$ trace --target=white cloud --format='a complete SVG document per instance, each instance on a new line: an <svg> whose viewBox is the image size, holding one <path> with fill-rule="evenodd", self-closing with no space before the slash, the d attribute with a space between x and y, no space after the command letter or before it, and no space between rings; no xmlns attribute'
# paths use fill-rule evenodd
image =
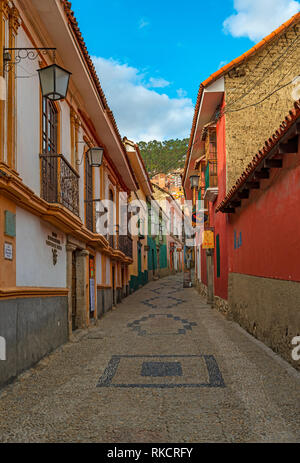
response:
<svg viewBox="0 0 300 463"><path fill-rule="evenodd" d="M173 138L184 138L189 136L191 127L194 109L191 99L183 97L175 98L171 98L165 94L161 94L149 88L151 78L147 80L145 75L137 69L126 64L122 64L112 59L105 59L101 57L94 57L93 60L103 89L107 98L109 105L114 113L121 135L137 141L163 140Z"/></svg>
<svg viewBox="0 0 300 463"><path fill-rule="evenodd" d="M150 25L150 24L146 19L142 18L139 21L139 29L142 29Z"/></svg>
<svg viewBox="0 0 300 463"><path fill-rule="evenodd" d="M293 0L234 0L234 7L237 13L232 15L225 20L223 24L225 32L229 33L234 37L247 37L255 42L260 40L286 21L300 10L300 5L299 1Z"/></svg>
<svg viewBox="0 0 300 463"><path fill-rule="evenodd" d="M152 76L149 80L149 87L152 88L164 88L170 85L170 82L169 82L162 78L152 78Z"/></svg>
<svg viewBox="0 0 300 463"><path fill-rule="evenodd" d="M185 98L187 96L187 92L183 89L181 88L176 91L176 92L179 98Z"/></svg>

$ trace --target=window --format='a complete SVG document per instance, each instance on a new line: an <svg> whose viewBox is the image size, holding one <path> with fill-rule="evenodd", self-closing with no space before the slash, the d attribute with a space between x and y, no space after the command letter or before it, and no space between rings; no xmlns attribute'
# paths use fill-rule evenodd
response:
<svg viewBox="0 0 300 463"><path fill-rule="evenodd" d="M57 123L58 119L56 107L52 102L45 98L43 100L42 125L43 123L42 132L42 148L43 152L42 163L42 196L47 202L54 203L58 201L57 171L57 156L50 156L57 154Z"/></svg>
<svg viewBox="0 0 300 463"><path fill-rule="evenodd" d="M54 103L46 98L43 98L43 126L42 130L43 142L43 154L57 154L57 131L58 117L56 108Z"/></svg>

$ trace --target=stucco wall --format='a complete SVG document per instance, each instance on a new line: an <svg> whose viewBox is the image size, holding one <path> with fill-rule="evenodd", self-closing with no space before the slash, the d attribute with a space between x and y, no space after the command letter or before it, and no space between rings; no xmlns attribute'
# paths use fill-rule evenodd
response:
<svg viewBox="0 0 300 463"><path fill-rule="evenodd" d="M225 76L226 105L226 124L227 130L226 134L227 156L227 192L253 157L263 146L265 142L279 126L293 105L293 100L291 95L293 87L290 85L275 93L263 102L255 106L247 108L241 111L229 112L260 101L280 86L289 82L299 74L300 51L299 42L294 42L297 38L295 27L299 33L300 28L299 23L264 47L238 68L247 74L240 77L234 76L234 72Z"/></svg>
<svg viewBox="0 0 300 463"><path fill-rule="evenodd" d="M112 308L113 302L113 294L112 289L108 288L106 289L98 289L97 292L97 314L99 320L106 312Z"/></svg>
<svg viewBox="0 0 300 463"><path fill-rule="evenodd" d="M218 196L214 203L210 205L210 225L214 227L215 242L214 259L214 288L215 296L227 300L228 296L228 255L227 218L225 214L215 213L215 208L224 198L226 194L226 154L225 131L226 125L224 116L218 121L216 130L217 134L217 157L218 163L217 167L218 171ZM218 277L217 270L217 235L219 235L220 251L220 274ZM223 109L225 105L225 98L221 105ZM205 282L207 285L207 279L205 278ZM206 272L203 273L206 277Z"/></svg>
<svg viewBox="0 0 300 463"><path fill-rule="evenodd" d="M109 285L111 284L111 263L110 258L107 258L106 261L106 283L104 284Z"/></svg>
<svg viewBox="0 0 300 463"><path fill-rule="evenodd" d="M230 313L233 319L237 322L249 332L262 341L296 367L300 370L299 362L293 362L291 355L293 347L291 343L292 339L300 334L300 312L299 308L300 292L300 283L238 274L236 273L229 273L229 295Z"/></svg>
<svg viewBox="0 0 300 463"><path fill-rule="evenodd" d="M96 281L98 285L101 285L102 283L102 255L99 253L97 253L96 256L96 277L97 281Z"/></svg>
<svg viewBox="0 0 300 463"><path fill-rule="evenodd" d="M16 145L17 153L17 169L25 184L28 185L38 196L40 193L40 160L39 156L40 152L40 89L38 73L36 71L38 67L38 61L22 60L17 67L17 75L20 77L16 79L17 111L16 109L17 119L16 129L17 139ZM20 28L17 38L17 43L16 47L34 47L34 45L29 41L22 28Z"/></svg>
<svg viewBox="0 0 300 463"><path fill-rule="evenodd" d="M66 287L66 253L65 244L66 242L65 235L58 230L46 223L42 221L37 217L20 208L17 208L16 215L16 286L47 287ZM46 244L49 235L51 236L53 232L57 234L61 244L62 250L58 252L58 256L56 265L53 264L53 260L52 247Z"/></svg>
<svg viewBox="0 0 300 463"><path fill-rule="evenodd" d="M270 170L270 178L261 181L259 190L251 190L249 200L242 200L242 207L237 209L235 214L230 214L228 230L229 272L238 273L295 281L300 281L300 268L299 264L300 246L300 220L298 212L300 208L300 152L296 154L283 155L283 168Z"/></svg>

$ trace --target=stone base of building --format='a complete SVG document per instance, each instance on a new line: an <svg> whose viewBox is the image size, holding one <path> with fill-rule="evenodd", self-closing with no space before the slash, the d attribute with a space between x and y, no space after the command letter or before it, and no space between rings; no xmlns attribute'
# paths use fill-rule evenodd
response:
<svg viewBox="0 0 300 463"><path fill-rule="evenodd" d="M214 296L214 306L217 310L228 318L230 317L230 309L229 302L226 300L225 300L218 296Z"/></svg>
<svg viewBox="0 0 300 463"><path fill-rule="evenodd" d="M255 337L264 343L290 363L297 369L300 370L300 361L297 362L292 359L292 351L295 346L292 345L292 338L299 336L300 318L299 302L300 300L300 283L288 281L258 277L240 274L231 273L229 276L229 294L230 314L232 319L238 323L246 330Z"/></svg>
<svg viewBox="0 0 300 463"><path fill-rule="evenodd" d="M197 290L202 297L206 299L207 297L207 286L203 283L197 280L195 280L194 283L194 285Z"/></svg>
<svg viewBox="0 0 300 463"><path fill-rule="evenodd" d="M227 317L229 317L230 313L230 309L229 302L225 300L220 297L215 295L214 298L214 308L215 308L221 313ZM207 286L203 283L196 280L194 283L195 286L200 295L206 300L207 298Z"/></svg>
<svg viewBox="0 0 300 463"><path fill-rule="evenodd" d="M112 288L102 288L97 290L97 315L99 320L106 312L107 312L112 309L113 305L113 292Z"/></svg>
<svg viewBox="0 0 300 463"><path fill-rule="evenodd" d="M147 284L149 280L148 271L143 271L145 272L141 272L138 276L132 275L130 279L130 293L132 293L141 288L146 284Z"/></svg>
<svg viewBox="0 0 300 463"><path fill-rule="evenodd" d="M15 379L19 374L35 365L44 357L49 354L54 350L68 341L68 301L67 297L44 297L42 298L24 298L0 301L0 336L4 338L6 342L6 360L0 362L0 388Z"/></svg>
<svg viewBox="0 0 300 463"><path fill-rule="evenodd" d="M162 268L164 269L159 269L158 272L159 278L163 278L170 275L170 273L171 273L169 268Z"/></svg>

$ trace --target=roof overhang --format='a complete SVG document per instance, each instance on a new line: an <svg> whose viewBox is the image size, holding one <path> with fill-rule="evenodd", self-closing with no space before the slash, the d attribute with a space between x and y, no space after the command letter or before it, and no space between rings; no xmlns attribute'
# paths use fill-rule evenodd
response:
<svg viewBox="0 0 300 463"><path fill-rule="evenodd" d="M124 141L125 147L127 152L127 156L137 179L140 187L144 193L147 197L151 197L153 191L151 183L146 169L144 163L142 159L137 145L130 141L125 138Z"/></svg>
<svg viewBox="0 0 300 463"><path fill-rule="evenodd" d="M83 100L84 104L84 110L89 116L108 154L121 176L126 186L132 190L136 189L135 180L130 168L122 142L114 127L109 114L109 108L105 107L82 52L80 46L73 30L66 16L60 0L45 1L37 0L18 0L22 6L21 11L22 17L26 18L29 24L30 28L34 28L39 41L43 46L56 47L58 59L64 67L72 73L71 81L75 86Z"/></svg>
<svg viewBox="0 0 300 463"><path fill-rule="evenodd" d="M211 188L207 188L204 195L204 199L206 199L210 202L214 202L218 196L219 189L217 188L219 187L209 187Z"/></svg>
<svg viewBox="0 0 300 463"><path fill-rule="evenodd" d="M203 89L202 96L200 103L197 119L196 126L193 137L192 144L186 170L184 176L183 187L185 188L188 200L192 195L191 189L189 183L189 177L194 169L195 161L204 155L205 146L205 142L201 140L202 136L202 132L205 125L212 121L217 109L221 104L223 99L225 88L225 84L224 77L221 77L220 79Z"/></svg>

